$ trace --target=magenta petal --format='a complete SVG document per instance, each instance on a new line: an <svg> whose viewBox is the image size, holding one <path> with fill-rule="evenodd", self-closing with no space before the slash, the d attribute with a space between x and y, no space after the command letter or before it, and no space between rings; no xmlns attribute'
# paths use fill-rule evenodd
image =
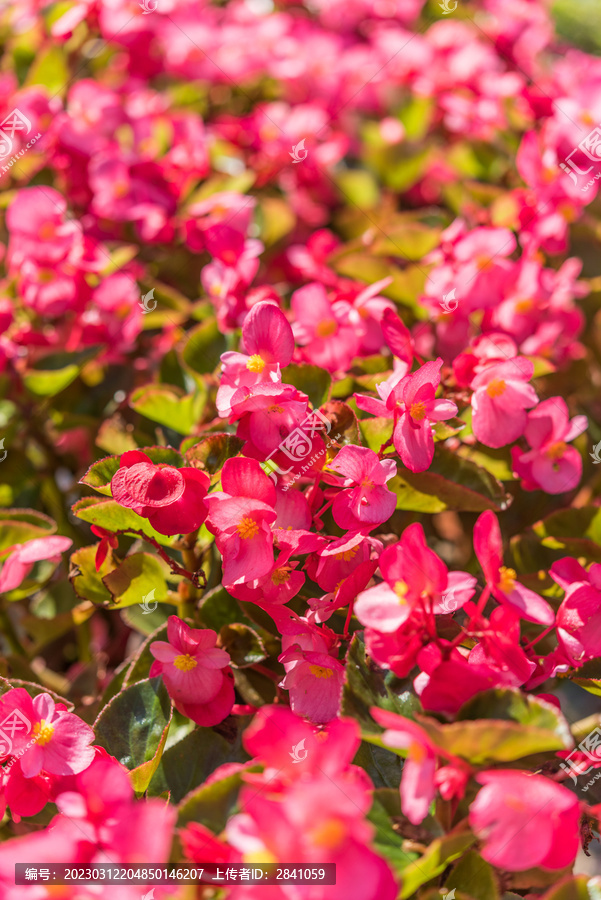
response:
<svg viewBox="0 0 601 900"><path fill-rule="evenodd" d="M252 307L245 320L242 331L245 348L250 355L258 354L266 363L278 363L283 367L290 363L294 350L294 340L291 327L283 312L273 303L261 302Z"/></svg>
<svg viewBox="0 0 601 900"><path fill-rule="evenodd" d="M31 563L55 557L70 548L73 542L70 538L59 536L52 536L45 538L40 538L25 542L16 549L20 560L25 563Z"/></svg>
<svg viewBox="0 0 601 900"><path fill-rule="evenodd" d="M257 460L243 458L235 458L226 460L221 475L222 487L224 492L233 496L251 498L271 506L275 505L276 496L274 484L270 477L265 474Z"/></svg>
<svg viewBox="0 0 601 900"><path fill-rule="evenodd" d="M223 681L221 687L216 696L206 703L202 704L185 701L176 703L178 710L195 722L203 727L210 727L219 723L225 719L231 711L235 698L232 671L225 671L223 675Z"/></svg>
<svg viewBox="0 0 601 900"><path fill-rule="evenodd" d="M555 621L555 614L552 608L544 599L534 592L517 582L510 594L504 594L499 591L493 591L494 596L498 599L512 607L522 618L547 626L552 625Z"/></svg>
<svg viewBox="0 0 601 900"><path fill-rule="evenodd" d="M394 445L405 466L413 472L425 471L431 464L434 453L434 444L431 427L428 420L424 419L419 425L414 425L412 420L408 413L404 413L399 420L394 430Z"/></svg>
<svg viewBox="0 0 601 900"><path fill-rule="evenodd" d="M410 615L411 607L407 602L401 600L387 584L381 583L359 594L355 603L355 612L361 623L378 631L386 633L394 633Z"/></svg>
<svg viewBox="0 0 601 900"><path fill-rule="evenodd" d="M434 775L436 767L436 759L433 754L420 761L413 759L410 753L406 761L403 771L400 788L401 802L402 811L414 825L419 825L428 813L429 807L436 793L436 788L434 780Z"/></svg>
<svg viewBox="0 0 601 900"><path fill-rule="evenodd" d="M23 563L15 551L8 558L0 571L0 592L8 592L18 587L26 577L32 567L32 564Z"/></svg>

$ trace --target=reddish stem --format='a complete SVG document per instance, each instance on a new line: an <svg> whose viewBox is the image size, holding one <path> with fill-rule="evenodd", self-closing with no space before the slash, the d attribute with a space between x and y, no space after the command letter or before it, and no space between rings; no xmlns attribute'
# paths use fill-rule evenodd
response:
<svg viewBox="0 0 601 900"><path fill-rule="evenodd" d="M354 597L350 602L348 611L344 627L343 638L347 640L350 638L349 629L353 613L354 603Z"/></svg>

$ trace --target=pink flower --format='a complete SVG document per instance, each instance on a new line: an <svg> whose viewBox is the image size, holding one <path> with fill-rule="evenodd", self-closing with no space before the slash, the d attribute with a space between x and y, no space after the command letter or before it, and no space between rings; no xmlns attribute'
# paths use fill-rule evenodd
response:
<svg viewBox="0 0 601 900"><path fill-rule="evenodd" d="M404 814L415 825L420 824L426 816L436 793L435 773L436 769L436 754L435 747L424 730L414 722L394 713L373 707L370 711L373 718L387 730L380 737L385 745L394 748L408 748L408 754L404 766L400 785L401 807Z"/></svg>
<svg viewBox="0 0 601 900"><path fill-rule="evenodd" d="M169 465L155 465L141 450L132 450L123 454L120 459L120 467L111 480L112 496L117 503L131 509L148 520L151 526L162 534L173 535L195 531L205 520L207 511L204 501L211 479L203 472L193 467L176 468Z"/></svg>
<svg viewBox="0 0 601 900"><path fill-rule="evenodd" d="M569 790L540 775L511 770L482 771L476 779L484 785L471 805L469 816L471 826L483 843L482 856L497 867L510 871L522 871L532 868L561 869L573 863L579 848L579 825L580 811L578 799Z"/></svg>
<svg viewBox="0 0 601 900"><path fill-rule="evenodd" d="M440 373L442 358L422 365L416 372L403 378L388 396L387 405L391 405L392 400L398 404L402 411L394 427L394 445L405 466L414 472L424 471L430 466L434 453L434 442L432 432L433 423L453 417L457 412L457 404L448 400L435 400L435 393L441 379Z"/></svg>
<svg viewBox="0 0 601 900"><path fill-rule="evenodd" d="M269 301L262 301L253 306L245 319L242 330L242 337L245 353L231 351L223 354L221 358L222 368L221 382L217 397L217 406L220 416L225 417L231 413L231 399L237 388L248 387L264 382L281 381L280 368L289 365L294 351L294 340L292 330L285 316L276 304Z"/></svg>
<svg viewBox="0 0 601 900"><path fill-rule="evenodd" d="M386 483L396 475L397 464L391 459L380 460L375 452L367 448L352 446L344 446L339 452L333 462L329 465L329 469L339 473L345 477L344 485L346 489L337 494L333 502L332 513L337 525L346 530L370 529L387 521L396 508L396 495L386 487Z"/></svg>
<svg viewBox="0 0 601 900"><path fill-rule="evenodd" d="M41 538L36 538L6 549L11 551L0 572L0 592L8 592L18 587L28 575L37 561L46 560L56 563L60 561L60 554L70 548L73 542L70 538L58 536L52 536Z"/></svg>
<svg viewBox="0 0 601 900"><path fill-rule="evenodd" d="M209 629L193 629L175 615L168 618L168 642L158 640L150 644L150 651L155 658L149 676L161 675L177 709L184 715L203 726L216 725L228 716L234 703L233 676L229 667L230 659L228 652L216 647L217 633Z"/></svg>
<svg viewBox="0 0 601 900"><path fill-rule="evenodd" d="M481 514L474 526L473 540L475 552L485 575L487 584L493 596L500 602L508 605L522 618L548 626L554 624L555 618L553 610L545 600L533 591L519 583L515 571L503 565L503 553L501 533L497 517L492 511L488 510Z"/></svg>
<svg viewBox="0 0 601 900"><path fill-rule="evenodd" d="M343 371L349 368L353 358L358 354L361 340L355 323L349 318L352 308L348 302L341 300L331 303L323 284L311 283L294 292L291 299L291 306L294 318L294 335L297 342L303 349L303 354L307 361L331 372Z"/></svg>
<svg viewBox="0 0 601 900"><path fill-rule="evenodd" d="M476 579L464 572L448 572L444 563L426 544L422 524L416 523L406 528L398 542L386 548L379 559L380 570L385 580L359 594L355 606L355 612L361 623L376 631L386 634L394 633L411 615L415 608L444 614L450 610L444 604L443 594L453 594L453 610L462 606L473 596Z"/></svg>
<svg viewBox="0 0 601 900"><path fill-rule="evenodd" d="M216 536L216 544L223 557L223 584L238 584L248 582L267 574L273 566L273 535L271 527L277 516L275 509L276 493L273 482L263 471L257 461L251 459L233 458L226 461L221 474L222 491L212 493L206 498L209 509L207 527Z"/></svg>
<svg viewBox="0 0 601 900"><path fill-rule="evenodd" d="M512 447L512 459L514 470L523 480L523 487L527 490L543 490L550 494L556 494L572 490L578 485L582 472L582 459L577 450L566 445L585 430L588 424L586 416L577 416L570 420L566 403L561 397L552 397L542 402L528 414L528 421L524 432L524 436L532 449L524 454L518 447Z"/></svg>
<svg viewBox="0 0 601 900"><path fill-rule="evenodd" d="M338 715L344 678L344 666L336 657L337 649L335 636L327 627L321 628L301 620L293 624L281 626L281 617L277 616L275 620L280 622L282 633L282 653L279 657L286 671L286 676L279 686L290 691L290 701L292 710L299 716L305 716L315 723L322 724L330 721Z"/></svg>
<svg viewBox="0 0 601 900"><path fill-rule="evenodd" d="M473 416L472 423L474 434L479 441L489 447L498 448L513 442L522 435L527 423L526 409L536 405L538 399L533 387L528 383L532 377L534 369L532 362L524 357L517 357L506 362L492 364L475 376L471 385L474 390L472 401Z"/></svg>
<svg viewBox="0 0 601 900"><path fill-rule="evenodd" d="M601 564L593 563L588 572L574 559L566 557L555 562L548 573L566 592L557 614L556 621L558 642L573 666L579 666L587 660L601 656Z"/></svg>
<svg viewBox="0 0 601 900"><path fill-rule="evenodd" d="M94 748L89 745L94 739L94 731L77 716L67 711L63 704L56 706L50 694L40 694L33 698L22 688L12 690L0 700L0 719L5 723L8 717L14 718L17 729L12 735L12 747L8 752L19 755L22 774L27 778L35 777L43 771L52 775L69 775L84 771L94 758Z"/></svg>

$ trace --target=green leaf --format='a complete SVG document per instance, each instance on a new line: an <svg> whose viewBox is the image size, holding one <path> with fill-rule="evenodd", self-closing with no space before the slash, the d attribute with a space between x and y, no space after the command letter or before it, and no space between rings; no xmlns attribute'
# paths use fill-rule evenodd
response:
<svg viewBox="0 0 601 900"><path fill-rule="evenodd" d="M312 405L317 410L328 398L331 386L331 376L324 369L317 366L305 364L292 364L282 369L282 382L293 386L303 393L307 394Z"/></svg>
<svg viewBox="0 0 601 900"><path fill-rule="evenodd" d="M402 477L407 483L422 493L433 495L445 503L448 509L468 512L479 512L489 509L499 511L507 508L509 499L502 485L487 471L469 460L462 459L444 446L437 444L431 466L426 472L415 473L403 468Z"/></svg>
<svg viewBox="0 0 601 900"><path fill-rule="evenodd" d="M425 853L417 860L409 864L402 872L402 887L399 896L400 900L408 898L424 884L442 873L449 864L460 856L477 840L472 832L452 832L442 838L434 840L428 847Z"/></svg>
<svg viewBox="0 0 601 900"><path fill-rule="evenodd" d="M162 602L168 599L168 589L164 574L165 564L157 557L149 553L142 552L133 554L125 558L121 564L110 572L101 580L110 593L114 604L113 608L120 608L142 603L145 597L152 593L149 602Z"/></svg>
<svg viewBox="0 0 601 900"><path fill-rule="evenodd" d="M572 677L571 680L590 693L601 697L601 679L589 679Z"/></svg>
<svg viewBox="0 0 601 900"><path fill-rule="evenodd" d="M99 497L86 497L76 502L72 508L74 515L82 520L113 532L141 532L145 535L152 538L164 546L170 546L174 538L161 534L151 527L148 520L139 516L132 510L121 506L113 500Z"/></svg>
<svg viewBox="0 0 601 900"><path fill-rule="evenodd" d="M405 129L407 139L413 141L420 141L426 134L430 126L435 110L435 105L432 98L428 97L414 96L403 108L399 114L399 118Z"/></svg>
<svg viewBox="0 0 601 900"><path fill-rule="evenodd" d="M420 857L415 851L405 851L402 847L402 841L398 832L393 829L391 819L403 819L400 807L400 799L398 789L378 788L374 791L373 805L367 817L376 830L373 842L375 850L385 858L399 877L405 868Z"/></svg>
<svg viewBox="0 0 601 900"><path fill-rule="evenodd" d="M167 727L172 717L171 700L161 677L155 677L126 688L112 698L103 709L94 723L95 743L102 747L130 770L134 770L155 758Z"/></svg>
<svg viewBox="0 0 601 900"><path fill-rule="evenodd" d="M95 489L100 493L111 497L110 483L114 475L120 466L120 456L109 456L95 462L90 466L79 482ZM176 450L170 447L153 446L140 448L140 452L144 453L153 463L181 467L184 461L181 454Z"/></svg>
<svg viewBox="0 0 601 900"><path fill-rule="evenodd" d="M469 889L469 896L476 900L499 900L499 889L497 879L493 867L488 863L474 850L468 850L456 865L445 883L445 889L450 891L454 888L459 891L465 888Z"/></svg>
<svg viewBox="0 0 601 900"><path fill-rule="evenodd" d="M51 43L47 50L39 54L28 73L25 86L43 85L45 90L51 95L64 95L70 82L70 75L65 52L61 44Z"/></svg>
<svg viewBox="0 0 601 900"><path fill-rule="evenodd" d="M374 418L360 419L358 423L366 445L375 452L379 452L382 445L392 436L393 428L393 420L382 417L372 417Z"/></svg>
<svg viewBox="0 0 601 900"><path fill-rule="evenodd" d="M129 405L142 415L151 420L185 435L192 431L201 419L206 400L206 392L197 391L193 394L187 394L180 388L174 386L149 385L136 389L129 398Z"/></svg>
<svg viewBox="0 0 601 900"><path fill-rule="evenodd" d="M372 209L379 203L380 195L378 184L370 172L358 169L340 170L335 179L338 187L343 196L353 204L363 209Z"/></svg>
<svg viewBox="0 0 601 900"><path fill-rule="evenodd" d="M178 807L178 828L183 827L191 822L196 822L206 826L217 834L224 830L228 820L235 809L239 792L243 784L242 777L242 772L236 772L208 785L204 784L191 792L182 800ZM258 771L256 766L245 771Z"/></svg>
<svg viewBox="0 0 601 900"><path fill-rule="evenodd" d="M84 365L98 354L101 349L98 345L76 353L58 353L46 356L25 372L23 379L25 385L30 392L39 396L54 396L63 390L76 379Z"/></svg>
<svg viewBox="0 0 601 900"><path fill-rule="evenodd" d="M398 695L394 693L391 686L395 683L395 677L392 672L385 672L375 665L371 659L366 657L364 643L355 634L349 648L346 659L345 680L342 699L342 715L351 716L359 722L364 732L379 734L383 730L375 722L370 713L370 707L377 707L400 714L408 718L414 718L416 712L422 709L416 697L408 692Z"/></svg>
<svg viewBox="0 0 601 900"><path fill-rule="evenodd" d="M409 485L397 474L387 484L388 488L396 495L396 509L416 512L420 512L432 514L443 511L448 508L445 503L436 496L430 494L422 493Z"/></svg>
<svg viewBox="0 0 601 900"><path fill-rule="evenodd" d="M378 256L399 256L412 261L420 260L439 244L440 236L440 230L430 228L415 222L401 222L403 223L385 227L385 235L379 232L371 247L372 252Z"/></svg>
<svg viewBox="0 0 601 900"><path fill-rule="evenodd" d="M234 435L226 433L216 433L209 436L189 447L184 454L187 464L194 467L206 469L211 474L215 474L220 470L228 459L236 456L240 451L244 442Z"/></svg>
<svg viewBox="0 0 601 900"><path fill-rule="evenodd" d="M280 198L272 197L265 197L260 204L261 228L261 239L265 246L269 247L276 243L294 228L296 220L295 215L289 203Z"/></svg>
<svg viewBox="0 0 601 900"><path fill-rule="evenodd" d="M437 746L476 765L483 765L494 762L508 762L521 759L530 755L572 748L573 741L567 721L555 706L541 699L537 699L513 689L492 689L478 694L461 708L455 722L450 724L441 724L432 718L416 714L416 719Z"/></svg>
<svg viewBox="0 0 601 900"><path fill-rule="evenodd" d="M212 373L217 367L220 361L220 357L227 349L226 339L220 332L216 320L212 318L196 327L189 333L189 339L182 352L183 361L194 371L201 374Z"/></svg>
<svg viewBox="0 0 601 900"><path fill-rule="evenodd" d="M77 597L102 606L110 604L111 600L111 595L101 579L110 573L112 567L107 557L97 573L95 565L95 558L98 544L77 549L71 556L69 578Z"/></svg>
<svg viewBox="0 0 601 900"><path fill-rule="evenodd" d="M568 876L561 880L541 897L541 900L601 900L601 886L598 879L592 881L585 875Z"/></svg>
<svg viewBox="0 0 601 900"><path fill-rule="evenodd" d="M240 623L233 623L222 627L220 633L221 645L230 655L233 667L244 668L261 662L267 658L264 645L256 631L248 626Z"/></svg>
<svg viewBox="0 0 601 900"><path fill-rule="evenodd" d="M173 716L173 706L171 705L169 713L169 718L164 728L156 750L152 758L142 763L138 766L130 771L130 777L133 788L138 793L143 793L147 790L151 780L156 772L162 756L172 720Z"/></svg>
<svg viewBox="0 0 601 900"><path fill-rule="evenodd" d="M249 758L243 749L241 743L241 735L242 727L240 723L233 741L229 741L212 729L199 727L165 751L155 775L150 785L149 792L154 796L170 790L171 802L178 803L191 791L203 784L218 767L229 762L246 762ZM238 722L239 716L232 721Z"/></svg>
<svg viewBox="0 0 601 900"><path fill-rule="evenodd" d="M396 754L384 747L362 741L353 761L354 765L360 766L369 776L373 783L375 788L394 788L398 793L404 761Z"/></svg>

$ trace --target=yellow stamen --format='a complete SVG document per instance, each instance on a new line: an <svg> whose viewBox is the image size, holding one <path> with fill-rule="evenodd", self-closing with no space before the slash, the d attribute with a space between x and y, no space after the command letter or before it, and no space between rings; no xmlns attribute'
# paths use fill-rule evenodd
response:
<svg viewBox="0 0 601 900"><path fill-rule="evenodd" d="M345 826L340 820L330 819L319 826L310 832L310 836L312 843L324 848L333 849L339 845L345 839L347 832Z"/></svg>
<svg viewBox="0 0 601 900"><path fill-rule="evenodd" d="M406 596L409 590L409 586L403 581L397 581L394 586L394 591L399 599L400 604L402 605L406 603Z"/></svg>
<svg viewBox="0 0 601 900"><path fill-rule="evenodd" d="M195 668L198 664L196 660L189 654L183 654L176 657L173 661L173 663L178 670L186 672L191 670Z"/></svg>
<svg viewBox="0 0 601 900"><path fill-rule="evenodd" d="M252 354L249 358L246 364L247 369L252 372L257 373L261 373L265 366L265 362L260 355L256 354Z"/></svg>
<svg viewBox="0 0 601 900"><path fill-rule="evenodd" d="M329 668L324 667L317 665L310 665L310 672L317 678L330 678L333 674L333 670Z"/></svg>
<svg viewBox="0 0 601 900"><path fill-rule="evenodd" d="M275 413L280 414L284 411L282 407L277 405L273 405L273 406L268 407L268 412L271 412Z"/></svg>
<svg viewBox="0 0 601 900"><path fill-rule="evenodd" d="M501 379L494 379L487 385L486 392L491 398L495 398L501 396L505 392L506 388L506 382Z"/></svg>
<svg viewBox="0 0 601 900"><path fill-rule="evenodd" d="M251 539L255 537L259 529L259 525L255 520L248 516L244 516L237 525L237 530L240 537L244 539Z"/></svg>
<svg viewBox="0 0 601 900"><path fill-rule="evenodd" d="M48 744L52 738L54 731L54 726L45 720L42 720L34 724L33 731L33 735L37 744L42 746Z"/></svg>
<svg viewBox="0 0 601 900"><path fill-rule="evenodd" d="M410 415L415 421L419 421L423 420L426 414L426 404L422 401L412 404L409 411Z"/></svg>
<svg viewBox="0 0 601 900"><path fill-rule="evenodd" d="M499 570L499 577L498 586L501 591L506 594L511 593L514 589L517 575L516 571L503 565Z"/></svg>
<svg viewBox="0 0 601 900"><path fill-rule="evenodd" d="M532 310L533 306L533 301L530 299L523 299L516 302L515 307L515 312L523 315L528 313Z"/></svg>
<svg viewBox="0 0 601 900"><path fill-rule="evenodd" d="M242 858L244 863L252 865L269 864L277 864L278 860L276 856L266 849L259 850L254 850L248 853L245 853Z"/></svg>
<svg viewBox="0 0 601 900"><path fill-rule="evenodd" d="M358 545L356 546L344 551L342 551L334 555L334 559L338 561L348 561L352 560L358 551L359 548Z"/></svg>
<svg viewBox="0 0 601 900"><path fill-rule="evenodd" d="M282 567L277 569L272 573L271 578L273 585L279 585L285 583L289 581L291 572L291 568L287 566Z"/></svg>
<svg viewBox="0 0 601 900"><path fill-rule="evenodd" d="M558 441L553 444L548 448L547 453L550 459L554 460L558 460L562 458L565 454L567 447L566 443L562 441Z"/></svg>
<svg viewBox="0 0 601 900"><path fill-rule="evenodd" d="M39 237L45 240L49 240L55 237L55 227L53 223L49 221L43 223L39 230Z"/></svg>
<svg viewBox="0 0 601 900"><path fill-rule="evenodd" d="M331 319L329 320L325 320L319 323L316 327L315 332L317 337L321 338L325 338L330 336L334 334L337 330L337 324L335 320Z"/></svg>

